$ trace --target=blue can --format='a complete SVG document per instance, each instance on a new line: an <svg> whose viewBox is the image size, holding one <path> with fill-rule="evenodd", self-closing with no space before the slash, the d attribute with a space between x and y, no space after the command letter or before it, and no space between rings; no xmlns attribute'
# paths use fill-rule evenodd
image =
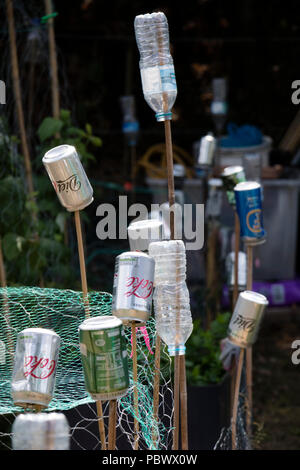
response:
<svg viewBox="0 0 300 470"><path fill-rule="evenodd" d="M266 234L263 225L261 198L261 185L257 182L249 181L239 183L234 187L234 191L236 203L236 208L240 221L241 237L245 243L252 245L256 245L264 243L266 239Z"/></svg>

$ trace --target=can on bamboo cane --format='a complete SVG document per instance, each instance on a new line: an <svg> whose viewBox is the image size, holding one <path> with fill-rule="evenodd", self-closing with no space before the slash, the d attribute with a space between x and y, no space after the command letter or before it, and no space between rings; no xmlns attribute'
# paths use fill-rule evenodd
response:
<svg viewBox="0 0 300 470"><path fill-rule="evenodd" d="M60 344L61 340L59 336L54 331L41 328L27 328L19 333L17 337L17 341L14 364L12 375L11 390L12 397L15 405L27 408L34 408L38 405L46 408L52 399L54 391L56 371Z"/></svg>
<svg viewBox="0 0 300 470"><path fill-rule="evenodd" d="M245 291L240 293L237 301L234 310L228 329L228 340L238 346L244 348L251 347L256 340L266 306L268 305L268 300L264 295L251 291Z"/></svg>
<svg viewBox="0 0 300 470"><path fill-rule="evenodd" d="M60 145L49 150L44 156L42 160L54 188L61 203L68 211L73 212L83 209L89 205L93 200L93 190L82 165L76 150L74 146L68 145Z"/></svg>
<svg viewBox="0 0 300 470"><path fill-rule="evenodd" d="M247 258L245 253L240 251L238 254L238 290L241 291L245 290L247 281ZM234 289L235 281L235 252L229 252L226 258L226 264L227 284L230 290Z"/></svg>
<svg viewBox="0 0 300 470"><path fill-rule="evenodd" d="M215 153L216 149L216 139L213 135L209 134L208 134L201 138L199 147L198 160L198 166L201 168L208 168L213 166Z"/></svg>
<svg viewBox="0 0 300 470"><path fill-rule="evenodd" d="M146 322L151 314L155 262L153 258L142 252L125 252L116 257L113 289L112 312L113 314L124 321Z"/></svg>
<svg viewBox="0 0 300 470"><path fill-rule="evenodd" d="M151 242L160 241L162 238L163 222L158 219L146 219L132 222L127 228L130 248L131 251L137 251L148 252L149 245Z"/></svg>
<svg viewBox="0 0 300 470"><path fill-rule="evenodd" d="M15 420L12 427L12 444L13 450L69 450L70 446L70 429L66 417L61 413L28 413L18 415Z"/></svg>
<svg viewBox="0 0 300 470"><path fill-rule="evenodd" d="M236 203L235 198L234 192L234 188L237 184L246 180L244 169L242 166L231 166L224 168L221 177L223 181L224 188L225 188L229 204L235 208Z"/></svg>
<svg viewBox="0 0 300 470"><path fill-rule="evenodd" d="M236 203L236 208L240 222L241 237L246 244L253 246L261 244L266 241L266 236L263 224L261 194L261 186L258 182L250 181L238 183L234 188Z"/></svg>
<svg viewBox="0 0 300 470"><path fill-rule="evenodd" d="M88 392L94 400L114 400L123 397L127 392L129 385L129 379L126 344L122 321L114 316L98 316L86 320L79 326L80 350L86 388Z"/></svg>

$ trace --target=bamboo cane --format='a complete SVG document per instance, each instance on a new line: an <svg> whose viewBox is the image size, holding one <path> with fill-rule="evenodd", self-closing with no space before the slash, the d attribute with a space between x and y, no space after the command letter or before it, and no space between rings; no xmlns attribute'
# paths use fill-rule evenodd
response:
<svg viewBox="0 0 300 470"><path fill-rule="evenodd" d="M235 212L235 221L234 230L235 234L234 255L234 277L233 298L233 306L234 306L237 300L238 296L238 287L239 255L239 250L240 228L240 224L238 215L236 211Z"/></svg>
<svg viewBox="0 0 300 470"><path fill-rule="evenodd" d="M79 258L81 278L82 289L83 295L83 300L85 311L86 318L90 316L90 311L89 307L87 283L85 261L82 234L80 215L80 211L75 211L74 214L77 239ZM106 450L106 442L104 420L103 416L102 401L96 402L98 420L98 424L102 450Z"/></svg>
<svg viewBox="0 0 300 470"><path fill-rule="evenodd" d="M237 371L236 375L235 388L233 404L232 413L232 420L231 424L232 428L232 450L236 450L236 425L238 408L239 394L241 378L244 356L244 348L241 348L237 366Z"/></svg>
<svg viewBox="0 0 300 470"><path fill-rule="evenodd" d="M13 338L11 333L10 318L10 312L9 307L8 298L5 291L4 296L4 312L5 318L7 325L8 330L7 337L8 346L9 358L13 358L14 349ZM2 288L6 288L7 286L6 272L5 267L2 249L2 242L0 237L0 283Z"/></svg>
<svg viewBox="0 0 300 470"><path fill-rule="evenodd" d="M12 0L6 0L6 7L7 13L10 44L10 49L12 68L12 75L17 117L21 140L22 153L24 157L26 179L29 193L32 199L34 200L33 194L34 190L31 163L27 139L24 121L23 107L22 103L18 60L16 42L13 7Z"/></svg>
<svg viewBox="0 0 300 470"><path fill-rule="evenodd" d="M134 450L138 450L139 446L139 423L138 418L139 420L138 397L138 390L137 385L138 381L137 366L137 352L136 329L136 325L133 321L131 326L132 336L132 346L133 356L132 354L133 360L133 372L134 394L134 414L135 412L134 421Z"/></svg>
<svg viewBox="0 0 300 470"><path fill-rule="evenodd" d="M246 388L247 392L246 409L246 425L247 433L251 438L252 430L252 406L253 402L252 393L253 380L252 373L252 347L248 347L246 351ZM247 248L247 290L252 290L253 276L253 247L248 245Z"/></svg>
<svg viewBox="0 0 300 470"><path fill-rule="evenodd" d="M116 444L116 427L117 407L117 401L115 400L110 400L109 405L109 420L108 441L108 450L115 450Z"/></svg>
<svg viewBox="0 0 300 470"><path fill-rule="evenodd" d="M53 18L51 17L47 20L48 34L49 45L50 67L51 84L52 98L52 113L54 118L59 118L60 107L59 98L59 91L58 72L57 59L55 39L54 33ZM45 7L46 15L52 15L52 4L51 0L45 0Z"/></svg>

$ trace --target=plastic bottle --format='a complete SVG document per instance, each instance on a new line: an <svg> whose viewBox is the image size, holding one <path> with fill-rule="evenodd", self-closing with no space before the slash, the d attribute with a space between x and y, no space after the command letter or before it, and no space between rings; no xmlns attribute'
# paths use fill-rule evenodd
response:
<svg viewBox="0 0 300 470"><path fill-rule="evenodd" d="M172 116L171 110L175 101L177 94L177 87L174 68L173 61L169 48L169 32L167 18L161 11L155 13L136 16L134 23L137 44L140 54L140 68L143 91L145 99L149 105L156 113L156 117L157 121L171 120Z"/></svg>
<svg viewBox="0 0 300 470"><path fill-rule="evenodd" d="M193 328L190 304L189 292L186 285L186 257L184 243L180 240L169 240L171 241L154 242L149 245L149 255L155 259L155 274L154 278L155 288L153 299L155 312L157 333L167 345L170 356L180 355L185 354L185 344L191 333Z"/></svg>

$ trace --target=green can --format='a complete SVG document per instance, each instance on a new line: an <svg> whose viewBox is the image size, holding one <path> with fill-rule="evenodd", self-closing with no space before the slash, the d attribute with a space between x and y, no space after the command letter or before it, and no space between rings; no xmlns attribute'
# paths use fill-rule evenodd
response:
<svg viewBox="0 0 300 470"><path fill-rule="evenodd" d="M80 344L80 349L86 388L88 392L94 400L108 400L117 399L126 395L129 385L129 380L127 354L126 343L122 321L114 316L98 316L86 320L79 326Z"/></svg>
<svg viewBox="0 0 300 470"><path fill-rule="evenodd" d="M221 175L224 187L226 191L229 204L233 206L235 208L236 204L235 199L234 188L238 183L246 181L244 169L242 166L229 166L224 169L222 174Z"/></svg>

